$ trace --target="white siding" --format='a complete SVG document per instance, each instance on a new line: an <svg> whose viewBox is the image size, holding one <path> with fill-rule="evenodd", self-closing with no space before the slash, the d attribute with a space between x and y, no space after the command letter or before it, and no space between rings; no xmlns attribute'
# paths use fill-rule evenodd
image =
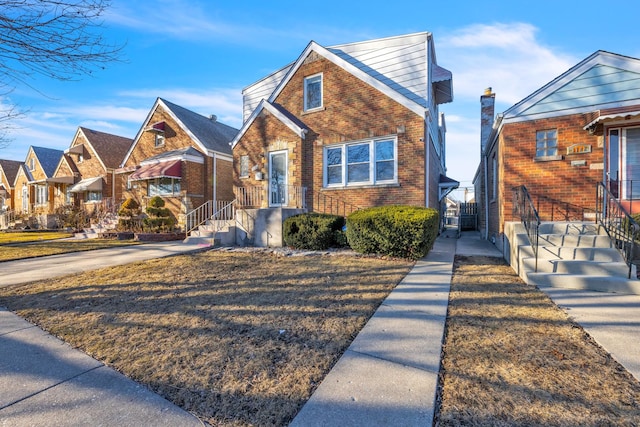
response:
<svg viewBox="0 0 640 427"><path fill-rule="evenodd" d="M275 72L255 83L247 87L243 91L243 122L247 120L253 111L258 105L262 99L268 99L271 94L282 80L293 64L290 64L285 67Z"/></svg>

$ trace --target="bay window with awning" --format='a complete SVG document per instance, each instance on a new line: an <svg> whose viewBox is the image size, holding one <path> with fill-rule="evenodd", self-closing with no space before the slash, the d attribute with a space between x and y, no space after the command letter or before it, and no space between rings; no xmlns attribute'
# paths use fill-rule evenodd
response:
<svg viewBox="0 0 640 427"><path fill-rule="evenodd" d="M94 177L90 178L83 179L69 188L68 189L68 193L80 194L84 194L83 200L88 202L97 201L101 201L102 199L103 181L102 177Z"/></svg>

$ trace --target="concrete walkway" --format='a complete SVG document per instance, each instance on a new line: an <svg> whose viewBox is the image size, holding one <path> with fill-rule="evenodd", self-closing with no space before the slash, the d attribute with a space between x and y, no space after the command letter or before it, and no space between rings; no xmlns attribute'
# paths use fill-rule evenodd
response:
<svg viewBox="0 0 640 427"><path fill-rule="evenodd" d="M299 413L292 423L292 427L313 426L423 426L431 425L433 420L440 362L454 256L457 253L472 255L502 256L495 246L473 234L463 233L460 239L455 239L455 230L448 230L437 239L433 248L425 258L417 262L413 269L385 300Z"/></svg>
<svg viewBox="0 0 640 427"><path fill-rule="evenodd" d="M292 426L419 426L432 425L442 346L454 254L503 257L499 251L475 232L463 232L458 240L452 229L439 236L432 250L425 259L418 261L413 269L385 300L294 420ZM111 425L128 426L149 425L202 426L198 419L132 381L0 307L0 426L70 425ZM636 377L640 379L640 296L598 293L551 288L543 290ZM0 263L0 285L20 283L108 266L202 249L198 247L171 242L91 252L91 258L84 254L71 254L21 261Z"/></svg>

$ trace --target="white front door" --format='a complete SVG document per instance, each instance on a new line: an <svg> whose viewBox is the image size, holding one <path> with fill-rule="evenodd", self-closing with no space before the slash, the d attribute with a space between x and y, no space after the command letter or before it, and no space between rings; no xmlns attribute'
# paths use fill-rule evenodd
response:
<svg viewBox="0 0 640 427"><path fill-rule="evenodd" d="M287 180L288 170L287 166L288 162L288 158L287 151L269 152L269 206L274 207L287 206L288 178Z"/></svg>
<svg viewBox="0 0 640 427"><path fill-rule="evenodd" d="M29 212L29 193L27 185L23 185L22 192L22 211L26 213L27 212Z"/></svg>

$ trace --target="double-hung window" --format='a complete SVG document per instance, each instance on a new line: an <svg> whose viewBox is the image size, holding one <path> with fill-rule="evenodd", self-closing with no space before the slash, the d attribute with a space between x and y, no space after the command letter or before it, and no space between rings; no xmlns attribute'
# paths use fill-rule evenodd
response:
<svg viewBox="0 0 640 427"><path fill-rule="evenodd" d="M47 203L48 199L48 189L46 185L39 184L35 184L35 204L38 205L44 205Z"/></svg>
<svg viewBox="0 0 640 427"><path fill-rule="evenodd" d="M360 185L372 185L397 183L397 142L395 138L386 139L362 141L328 146L324 151L324 183L326 187L336 187Z"/></svg>
<svg viewBox="0 0 640 427"><path fill-rule="evenodd" d="M308 111L318 109L323 106L323 93L322 74L317 74L312 76L306 77L304 80L304 111Z"/></svg>

